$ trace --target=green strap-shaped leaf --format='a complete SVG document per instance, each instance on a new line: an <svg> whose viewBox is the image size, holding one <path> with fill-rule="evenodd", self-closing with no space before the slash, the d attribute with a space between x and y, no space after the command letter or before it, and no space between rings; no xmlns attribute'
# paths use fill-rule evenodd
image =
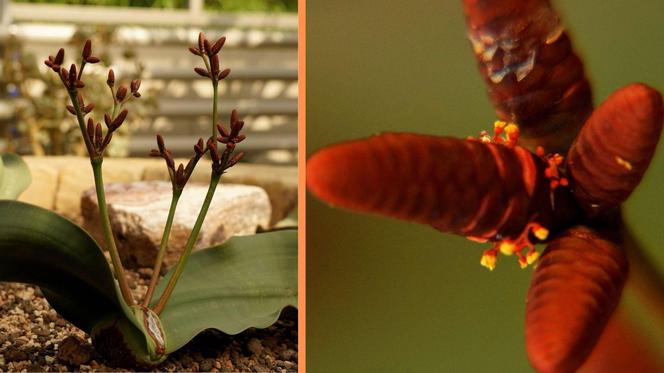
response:
<svg viewBox="0 0 664 373"><path fill-rule="evenodd" d="M254 235L234 238L219 246L196 252L190 257L170 299L160 317L166 336L166 349L167 353L177 350L202 331L209 328L214 328L229 334L236 334L250 327L262 328L273 324L278 318L282 309L289 305L297 306L297 230L283 230ZM171 274L170 272L160 283L155 293L160 295Z"/></svg>
<svg viewBox="0 0 664 373"><path fill-rule="evenodd" d="M29 168L21 158L15 154L8 153L2 155L0 158L0 199L16 199L29 185L31 181L31 174Z"/></svg>
<svg viewBox="0 0 664 373"><path fill-rule="evenodd" d="M122 309L116 295L116 288L108 264L97 243L82 229L68 220L48 210L16 201L2 200L0 204L0 281L14 281L39 285L56 310L74 324L88 333L97 321L114 313L122 313Z"/></svg>
<svg viewBox="0 0 664 373"><path fill-rule="evenodd" d="M144 329L136 316L137 311L129 308L122 299L108 263L96 241L77 225L57 214L45 209L17 201L0 200L0 281L23 282L40 286L51 306L66 319L90 334L94 327L116 319L123 325L124 343L132 345L136 362L145 363L162 360L163 356L156 357L150 353Z"/></svg>

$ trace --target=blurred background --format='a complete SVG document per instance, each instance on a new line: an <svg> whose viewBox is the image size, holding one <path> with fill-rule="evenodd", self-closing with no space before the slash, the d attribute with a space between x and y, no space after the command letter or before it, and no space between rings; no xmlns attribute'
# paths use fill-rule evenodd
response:
<svg viewBox="0 0 664 373"><path fill-rule="evenodd" d="M131 103L129 122L111 144L109 155L114 157L145 156L154 145L154 132L163 133L176 156L188 156L197 137L208 137L212 90L209 82L192 71L201 61L186 50L195 43L200 30L214 40L225 34L227 42L222 53L221 65L232 69L230 77L220 84L221 121L227 123L230 110L236 107L247 124L247 139L243 147L248 162L288 165L296 164L297 135L297 0L140 0L58 1L0 0L0 152L12 151L27 155L80 155L83 151L77 126L64 109L66 93L42 61L63 46L67 49L66 62L79 57L83 42L89 38L93 40L93 54L102 58L102 63L85 70L91 74L85 100L103 108L112 104L105 84L107 68L112 66L119 80L142 79L142 98Z"/></svg>
<svg viewBox="0 0 664 373"><path fill-rule="evenodd" d="M497 269L491 273L478 264L484 246L456 236L442 234L428 227L334 209L307 195L307 367L312 373L339 370L351 372L404 371L473 372L478 371L531 372L525 353L524 336L525 299L532 270L520 270L515 260L500 257ZM403 131L464 137L491 129L495 116L467 39L461 1L412 0L407 2L308 0L307 5L307 150L309 154L328 144L387 131ZM594 90L594 101L599 104L615 89L638 80L664 91L664 40L660 37L664 19L664 1L650 0L633 3L619 0L553 1L570 33L578 53L582 56ZM644 180L625 206L626 217L656 265L664 270L664 237L662 185L664 181L664 145L662 143ZM627 289L622 304L636 320L639 332L647 337L647 347L664 358L663 332L635 299L632 290Z"/></svg>

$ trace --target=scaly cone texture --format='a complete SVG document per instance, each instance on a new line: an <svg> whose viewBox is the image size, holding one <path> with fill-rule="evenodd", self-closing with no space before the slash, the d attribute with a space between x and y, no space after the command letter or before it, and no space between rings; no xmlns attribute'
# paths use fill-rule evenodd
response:
<svg viewBox="0 0 664 373"><path fill-rule="evenodd" d="M311 157L307 164L307 187L321 198L337 206L365 212L379 214L430 225L441 231L488 239L518 236L537 212L539 221L546 221L550 226L554 217L549 201L548 181L544 175L545 163L524 148L517 146L512 148L501 145L449 138L403 133L389 133L365 139L344 143L324 149Z"/></svg>
<svg viewBox="0 0 664 373"><path fill-rule="evenodd" d="M582 62L574 52L569 37L565 31L559 17L546 0L463 0L470 40L490 97L500 119L520 124L523 135L523 144L533 148L538 145L551 152L561 152L566 150L584 121L592 110L592 96L590 86L584 74Z"/></svg>
<svg viewBox="0 0 664 373"><path fill-rule="evenodd" d="M574 372L583 362L595 345L604 327L618 303L627 276L628 268L626 257L620 248L589 228L575 226L550 243L541 258L535 271L527 297L526 316L526 344L531 364L540 372Z"/></svg>
<svg viewBox="0 0 664 373"><path fill-rule="evenodd" d="M491 270L495 265L497 251L509 255L516 253L522 267L537 261L533 236L542 242L550 242L534 274L526 309L527 351L532 364L539 372L571 372L577 370L590 354L620 298L627 271L627 261L619 246L596 232L620 232L621 220L619 208L639 183L651 160L662 129L663 113L661 93L642 84L632 84L618 90L593 112L590 87L584 75L581 61L572 50L570 41L548 0L463 0L470 37L491 97L499 117L519 125L530 149L536 150L536 156L513 142L496 141L486 134L474 141L410 134L386 134L335 145L319 150L307 161L307 187L324 201L347 208L431 225L442 231L460 234L472 239L497 241L493 248L485 251L481 263ZM530 247L526 256L518 250L521 246Z"/></svg>
<svg viewBox="0 0 664 373"><path fill-rule="evenodd" d="M569 170L575 181L573 191L577 198L587 210L596 210L617 205L625 201L641 180L651 161L662 131L663 112L662 97L656 90L642 84L632 84L618 90L608 97L605 102L595 110L581 131L569 152Z"/></svg>

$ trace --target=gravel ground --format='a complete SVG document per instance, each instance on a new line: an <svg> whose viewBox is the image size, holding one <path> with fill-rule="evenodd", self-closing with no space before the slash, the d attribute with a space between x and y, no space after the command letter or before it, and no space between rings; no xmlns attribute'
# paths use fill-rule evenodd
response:
<svg viewBox="0 0 664 373"><path fill-rule="evenodd" d="M105 365L103 359L95 353L87 335L56 314L43 297L39 288L16 283L0 283L0 371L128 371ZM238 335L231 336L212 330L204 332L180 350L174 353L154 371L213 371L285 372L298 371L297 334L297 309L287 308L277 323L266 329L250 329ZM145 293L151 270L142 268L138 272L128 271L133 292L138 300Z"/></svg>

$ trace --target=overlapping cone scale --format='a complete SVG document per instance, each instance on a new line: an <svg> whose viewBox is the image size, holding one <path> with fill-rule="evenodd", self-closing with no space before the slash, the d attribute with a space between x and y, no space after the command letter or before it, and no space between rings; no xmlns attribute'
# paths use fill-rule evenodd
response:
<svg viewBox="0 0 664 373"><path fill-rule="evenodd" d="M597 108L586 122L569 152L568 168L574 181L573 190L580 203L589 211L615 206L626 200L641 180L652 159L661 134L664 115L661 93L643 84L634 83L626 86L613 93Z"/></svg>
<svg viewBox="0 0 664 373"><path fill-rule="evenodd" d="M628 265L627 260L621 248L598 233L586 227L574 227L551 242L539 260L538 266L534 273L527 298L526 315L526 345L529 359L534 368L541 373L554 372L559 373L574 372L586 359L595 345L617 305L628 273Z"/></svg>
<svg viewBox="0 0 664 373"><path fill-rule="evenodd" d="M481 73L486 82L488 92L499 118L518 123L523 133L522 144L534 149L536 145L540 145L550 152L561 152L566 150L584 121L592 110L592 95L589 83L585 76L582 62L574 51L569 37L565 31L559 17L548 0L463 0L469 36Z"/></svg>
<svg viewBox="0 0 664 373"><path fill-rule="evenodd" d="M469 236L489 238L518 236L536 213L545 220L551 214L548 191L548 182L543 175L544 162L523 148L484 143L477 141L404 133L388 133L364 139L342 143L325 148L312 155L307 163L307 187L318 197L334 205L363 212L383 215L430 225L442 231Z"/></svg>

